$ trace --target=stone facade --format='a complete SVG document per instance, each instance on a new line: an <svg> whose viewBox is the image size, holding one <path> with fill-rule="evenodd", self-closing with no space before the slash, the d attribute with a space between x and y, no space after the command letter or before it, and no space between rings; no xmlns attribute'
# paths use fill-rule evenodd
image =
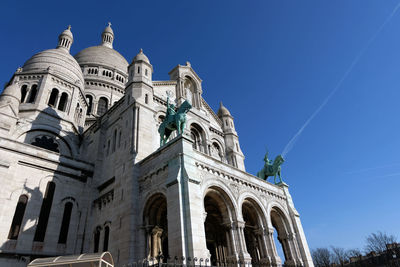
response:
<svg viewBox="0 0 400 267"><path fill-rule="evenodd" d="M69 27L60 35L57 48L43 51L35 55L14 73L0 98L0 176L3 182L0 191L0 266L25 266L26 262L38 257L86 253L107 250L112 253L117 266L162 255L209 258L214 265L218 261L262 263L266 266L313 266L303 229L286 184L273 185L246 172L238 135L235 129L233 116L222 104L216 115L202 97L202 81L188 62L184 65L178 65L170 71L170 81L152 81L153 67L142 49L130 64L113 48L114 34L109 24L102 34L102 44L82 50L73 58L69 52L74 39ZM187 99L193 106L187 115L187 124L182 136L172 135L166 145L160 147L158 127L165 116L167 92L178 106ZM282 245L286 259L278 257L276 246ZM278 234L279 244L274 243L273 232Z"/></svg>

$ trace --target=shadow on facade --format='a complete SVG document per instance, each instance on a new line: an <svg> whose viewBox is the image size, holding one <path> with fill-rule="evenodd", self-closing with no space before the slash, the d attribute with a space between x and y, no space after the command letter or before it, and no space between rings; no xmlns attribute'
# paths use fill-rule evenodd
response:
<svg viewBox="0 0 400 267"><path fill-rule="evenodd" d="M14 266L19 266L16 261L24 266L35 258L66 254L66 243L69 231L74 199L70 200L66 198L61 200L54 198L56 191L60 189L60 178L66 174L59 163L54 169L54 161L60 162L63 156L70 158L74 158L78 148L73 148L73 142L80 142L80 136L73 132L67 132L62 125L62 119L53 108L48 107L37 115L30 128L23 136L23 142L40 148L45 151L34 151L38 156L45 159L50 159L51 163L47 165L46 161L21 157L18 161L18 168L23 168L24 184L11 193L11 202L16 204L7 239L0 247L1 251L0 257ZM62 217L55 220L53 212L62 207ZM57 248L46 246L46 240L54 245L54 238L58 239ZM38 179L31 180L38 175L30 174L39 170L44 174ZM49 229L49 223L54 226ZM32 149L27 146L27 150Z"/></svg>

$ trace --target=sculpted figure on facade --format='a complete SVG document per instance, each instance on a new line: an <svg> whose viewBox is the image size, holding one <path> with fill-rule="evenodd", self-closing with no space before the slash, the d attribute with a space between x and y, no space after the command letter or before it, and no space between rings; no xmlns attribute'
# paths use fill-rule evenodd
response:
<svg viewBox="0 0 400 267"><path fill-rule="evenodd" d="M186 100L182 103L175 113L175 106L169 103L169 95L167 98L167 110L165 118L159 127L158 131L160 135L160 146L163 146L167 141L172 132L176 130L178 135L182 134L184 129L186 125L186 114L192 107L190 103Z"/></svg>

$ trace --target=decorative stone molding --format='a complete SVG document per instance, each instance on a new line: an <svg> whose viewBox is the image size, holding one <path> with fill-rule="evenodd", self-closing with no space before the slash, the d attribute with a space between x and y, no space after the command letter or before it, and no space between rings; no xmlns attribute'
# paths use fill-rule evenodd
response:
<svg viewBox="0 0 400 267"><path fill-rule="evenodd" d="M270 196L278 199L279 200L286 200L286 197L284 196L268 190L264 187L259 186L248 181L245 181L237 177L235 177L222 171L206 165L202 163L196 162L195 165L201 170L226 179L237 184L241 187L244 186L251 189L258 191L268 196Z"/></svg>

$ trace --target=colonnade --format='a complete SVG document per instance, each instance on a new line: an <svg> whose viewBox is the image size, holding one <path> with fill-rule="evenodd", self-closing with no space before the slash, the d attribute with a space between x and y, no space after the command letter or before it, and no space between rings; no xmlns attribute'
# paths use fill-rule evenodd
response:
<svg viewBox="0 0 400 267"><path fill-rule="evenodd" d="M247 197L242 204L241 212L235 209L233 203L226 193L218 188L208 188L204 198L204 227L206 244L210 257L210 264L214 266L225 265L233 262L267 266L280 266L284 264L288 266L304 266L297 242L297 238L289 219L278 207L273 207L267 216L255 201ZM166 240L168 233L166 218L166 198L158 196L158 200L152 200L152 204L146 205L144 217L146 241L146 258L155 258L161 255L165 257L174 255L168 255L168 246ZM284 259L280 258L277 252L277 245L281 245L284 253ZM275 230L280 244L275 244L274 235Z"/></svg>

